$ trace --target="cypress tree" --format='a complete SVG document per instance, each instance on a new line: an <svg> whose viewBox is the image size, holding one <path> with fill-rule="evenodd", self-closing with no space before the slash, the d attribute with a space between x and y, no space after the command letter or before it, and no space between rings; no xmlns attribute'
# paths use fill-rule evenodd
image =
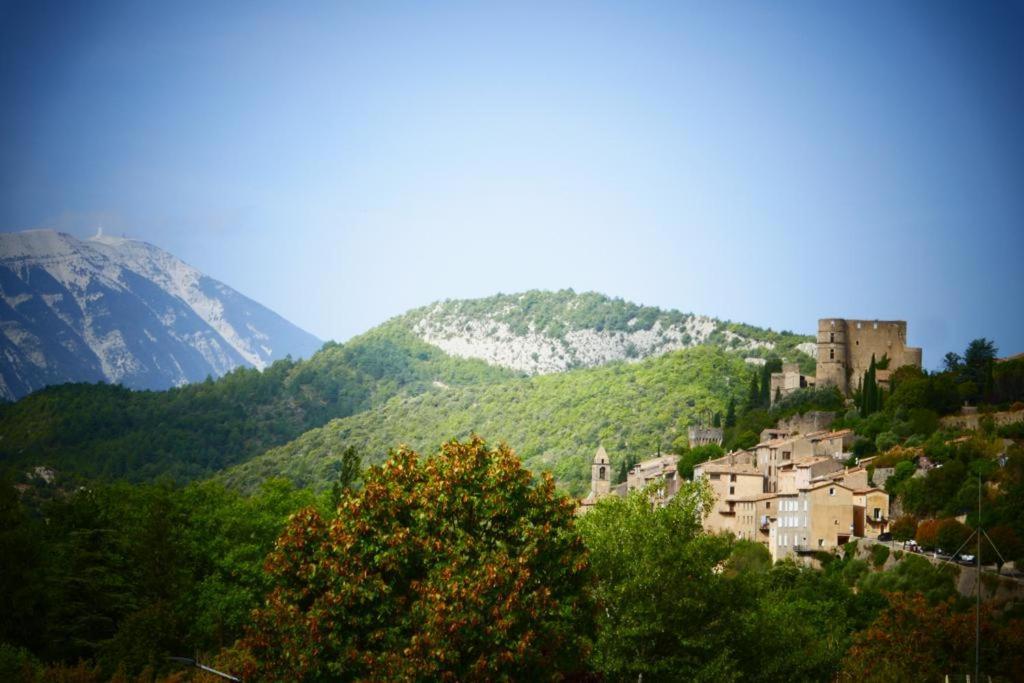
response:
<svg viewBox="0 0 1024 683"><path fill-rule="evenodd" d="M760 392L758 382L758 373L754 372L751 377L751 381L748 393L747 402L745 408L746 412L757 408L760 402Z"/></svg>
<svg viewBox="0 0 1024 683"><path fill-rule="evenodd" d="M713 416L712 423L712 427L719 428L722 426L721 421L721 412L715 412Z"/></svg>
<svg viewBox="0 0 1024 683"><path fill-rule="evenodd" d="M725 427L727 428L734 427L736 423L736 403L735 398L730 398L727 408L725 420Z"/></svg>
<svg viewBox="0 0 1024 683"><path fill-rule="evenodd" d="M879 391L876 379L876 361L873 353L869 369L865 372L862 390L862 402L861 413L862 417L866 417L877 411L879 407Z"/></svg>

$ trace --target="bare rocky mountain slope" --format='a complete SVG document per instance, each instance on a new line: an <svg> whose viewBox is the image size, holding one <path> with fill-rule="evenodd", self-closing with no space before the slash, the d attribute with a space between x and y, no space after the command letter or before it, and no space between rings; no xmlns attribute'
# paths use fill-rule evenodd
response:
<svg viewBox="0 0 1024 683"><path fill-rule="evenodd" d="M742 353L751 358L760 358L772 353L787 355L797 350L808 354L813 352L813 344L808 337L725 322L711 317L639 305L593 292L576 294L572 289L555 292L536 291L471 300L445 301L411 311L397 320L421 339L455 356L482 359L489 363L531 374L546 374L620 361L632 362L673 351L707 344Z"/></svg>
<svg viewBox="0 0 1024 683"><path fill-rule="evenodd" d="M0 397L14 400L46 385L75 381L106 381L140 389L164 389L212 376L217 377L239 366L262 368L284 356L309 357L322 342L270 310L149 243L100 235L86 241L48 229L17 233L0 233Z"/></svg>

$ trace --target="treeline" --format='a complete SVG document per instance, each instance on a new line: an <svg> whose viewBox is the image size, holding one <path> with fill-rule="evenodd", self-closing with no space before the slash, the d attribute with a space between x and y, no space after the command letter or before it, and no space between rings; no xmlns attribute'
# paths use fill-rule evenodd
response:
<svg viewBox="0 0 1024 683"><path fill-rule="evenodd" d="M667 507L652 507L642 493L604 499L583 518L549 478L530 476L510 449L473 441L447 443L429 459L402 448L353 487L348 476L331 496L317 496L276 481L249 499L209 483L178 489L168 485L109 485L72 493L45 506L40 520L5 486L0 507L4 514L0 673L5 680L79 680L150 680L174 673L167 655L199 652L204 661L251 680L395 680L549 679L770 681L787 680L932 680L973 670L973 604L955 591L959 567L936 568L925 559L878 546L864 554L852 543L839 555L818 554L821 570L772 563L763 545L704 533L700 520L710 501L707 487L688 483ZM995 681L1012 680L1023 668L1020 613L984 605L981 669Z"/></svg>
<svg viewBox="0 0 1024 683"><path fill-rule="evenodd" d="M413 395L427 390L435 380L455 386L498 381L516 374L475 361L451 357L396 325L384 326L342 345L330 342L307 361L279 360L262 372L252 369L238 369L220 378L161 392L128 390L120 386L72 384L46 388L12 404L0 405L0 468L19 473L29 466L49 466L63 472L147 482L166 474L179 482L202 478L290 440L332 419L366 410L396 395Z"/></svg>

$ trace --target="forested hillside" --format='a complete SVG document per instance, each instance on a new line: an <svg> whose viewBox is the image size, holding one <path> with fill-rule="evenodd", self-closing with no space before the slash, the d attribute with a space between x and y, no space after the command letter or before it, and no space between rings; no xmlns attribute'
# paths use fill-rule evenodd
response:
<svg viewBox="0 0 1024 683"><path fill-rule="evenodd" d="M333 418L365 411L397 395L410 396L426 391L435 382L456 386L508 379L515 373L477 361L450 357L395 325L382 326L345 344L328 343L307 361L279 360L262 372L252 369L238 369L220 378L161 392L132 390L104 384L70 384L43 389L13 404L0 404L0 466L9 467L51 466L62 472L143 481L167 474L179 480L201 478L288 441Z"/></svg>
<svg viewBox="0 0 1024 683"><path fill-rule="evenodd" d="M327 486L332 479L345 446L356 446L368 462L381 462L390 448L401 442L422 450L453 437L465 437L474 431L489 435L490 440L513 442L528 468L552 471L558 481L578 495L589 485L589 464L598 445L604 444L616 465L624 459L637 459L683 447L686 442L686 426L709 414L724 413L730 398L739 399L746 391L751 368L736 354L705 346L645 360L636 364L617 363L597 368L512 380L496 384L432 390L417 396L395 397L376 409L333 421L224 474L230 483L248 489L268 477L285 475L300 485Z"/></svg>

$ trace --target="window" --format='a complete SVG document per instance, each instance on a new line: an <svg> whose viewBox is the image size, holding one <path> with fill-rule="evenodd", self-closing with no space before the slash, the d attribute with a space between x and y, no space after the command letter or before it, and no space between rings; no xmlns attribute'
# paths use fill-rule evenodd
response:
<svg viewBox="0 0 1024 683"><path fill-rule="evenodd" d="M605 480L606 476L606 472L605 467L604 468L603 466L599 468L599 480Z"/></svg>
<svg viewBox="0 0 1024 683"><path fill-rule="evenodd" d="M830 360L833 360L835 356L835 353L834 348L830 348L829 351L829 356Z"/></svg>
<svg viewBox="0 0 1024 683"><path fill-rule="evenodd" d="M824 539L820 538L818 540L818 546L819 548L823 547L824 543Z"/></svg>
<svg viewBox="0 0 1024 683"><path fill-rule="evenodd" d="M735 488L734 486L730 486L729 489L729 494L732 495L735 493Z"/></svg>
<svg viewBox="0 0 1024 683"><path fill-rule="evenodd" d="M770 501L766 501L765 503L765 507L766 509L770 509L771 504Z"/></svg>
<svg viewBox="0 0 1024 683"><path fill-rule="evenodd" d="M835 494L835 489L834 487L830 487L829 490L829 494L830 496L834 496Z"/></svg>
<svg viewBox="0 0 1024 683"><path fill-rule="evenodd" d="M791 459L791 452L785 451L784 451L782 455L782 460L787 461Z"/></svg>
<svg viewBox="0 0 1024 683"><path fill-rule="evenodd" d="M717 473L712 473L714 474L710 474L710 479L713 480L718 480L720 479L720 475Z"/></svg>
<svg viewBox="0 0 1024 683"><path fill-rule="evenodd" d="M835 339L833 338L835 337L834 332L830 332L829 338L829 342L832 343L834 343Z"/></svg>
<svg viewBox="0 0 1024 683"><path fill-rule="evenodd" d="M730 482L736 482L736 475L734 474L730 474Z"/></svg>
<svg viewBox="0 0 1024 683"><path fill-rule="evenodd" d="M880 511L881 513L880 508L875 507L873 510L873 516L875 520L881 520Z"/></svg>

